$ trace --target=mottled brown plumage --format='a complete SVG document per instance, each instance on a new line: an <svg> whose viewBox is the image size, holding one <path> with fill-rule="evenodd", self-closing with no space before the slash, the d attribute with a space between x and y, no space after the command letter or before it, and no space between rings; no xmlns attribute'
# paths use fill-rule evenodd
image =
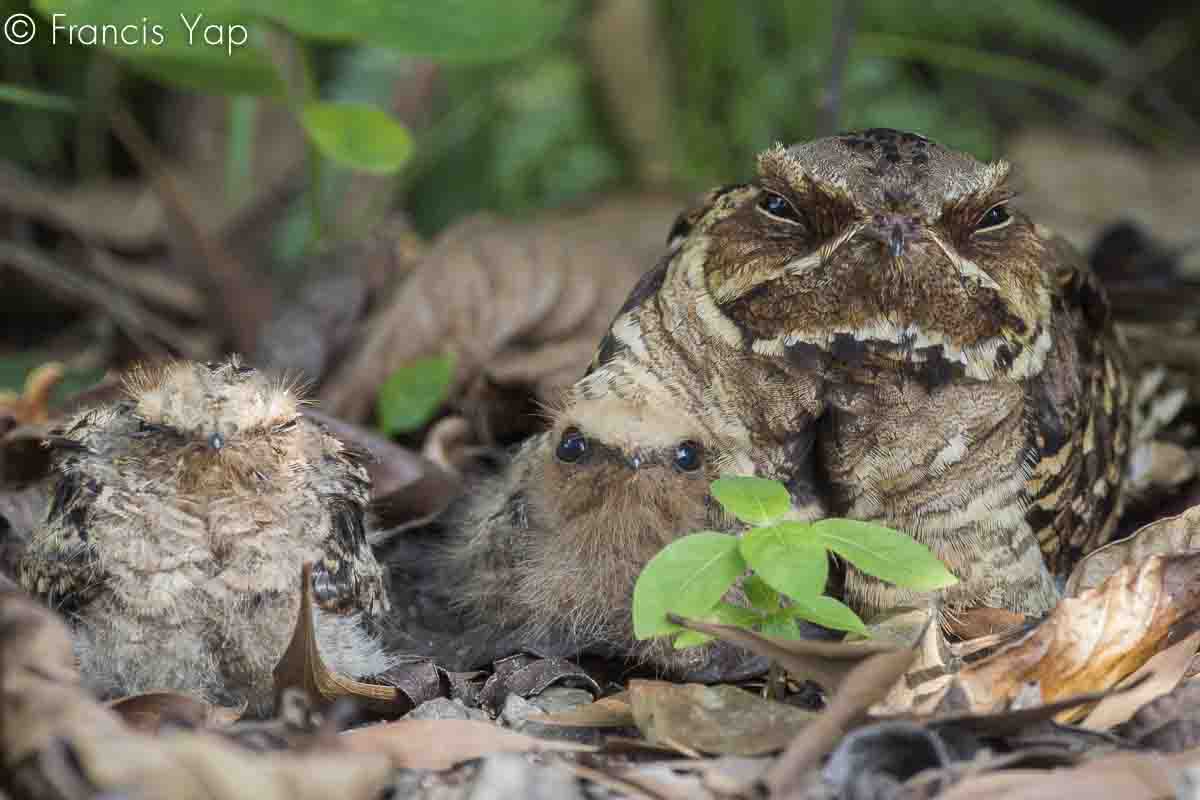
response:
<svg viewBox="0 0 1200 800"><path fill-rule="evenodd" d="M985 164L913 134L875 129L766 151L756 181L715 190L675 223L665 258L632 289L586 373L572 388L552 430L527 442L504 474L468 500L468 512L457 520L450 581L484 624L521 627L530 639L556 627L574 633L577 645L601 639L671 667L672 652L633 644L629 634L630 589L639 570L660 546L697 528L715 525L705 481L724 471L778 478L790 487L796 519L840 516L876 521L909 533L932 548L961 579L937 599L902 590L846 568L845 599L866 617L893 606L938 602L949 611L978 604L1041 614L1059 599L1053 573L1112 536L1119 513L1130 437L1129 391L1120 342L1110 323L1105 297L1077 252L1010 206L1009 165ZM664 447L686 436L733 458L707 465L701 475L629 467L629 452ZM595 465L563 464L555 448L569 425L598 443Z"/></svg>
<svg viewBox="0 0 1200 800"><path fill-rule="evenodd" d="M298 580L303 562L314 561L314 594L320 606L317 629L323 653L336 667L358 675L384 670L389 661L362 623L387 609L380 568L366 543L362 522L370 485L364 466L334 438L301 414L297 390L233 360L208 365L185 362L129 376L127 400L81 413L65 425L55 456L55 488L42 528L35 533L19 568L22 585L72 617L83 677L108 695L164 688L195 691L227 701L247 700L257 712L271 706L271 672L289 640L298 610Z"/></svg>
<svg viewBox="0 0 1200 800"><path fill-rule="evenodd" d="M1108 318L1106 299L1082 260L1066 243L1010 207L1009 164L985 164L916 135L880 128L766 151L756 181L715 191L672 230L671 251L619 313L584 383L586 395L638 397L628 386L670 384L683 407L757 452L770 466L763 474L795 482L797 505L815 513L879 521L912 534L936 551L963 580L945 594L950 606L985 604L1041 613L1058 599L1050 574L1111 537L1121 506L1121 485L1129 447L1129 391L1120 344ZM914 599L850 570L846 590L851 603L868 612Z"/></svg>

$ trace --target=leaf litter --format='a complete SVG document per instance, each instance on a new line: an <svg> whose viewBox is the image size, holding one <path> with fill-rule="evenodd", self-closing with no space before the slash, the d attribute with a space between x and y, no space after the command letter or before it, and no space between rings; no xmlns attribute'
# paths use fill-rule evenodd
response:
<svg viewBox="0 0 1200 800"><path fill-rule="evenodd" d="M0 742L7 770L1 787L15 798L38 795L32 787L54 786L64 798L134 789L141 797L372 796L402 769L450 774L515 752L632 797L729 796L818 797L829 789L941 797L1056 796L1123 787L1137 798L1180 785L1200 762L1196 687L1189 679L1198 640L1194 634L1197 509L1189 509L1096 552L1076 567L1064 601L1045 620L1031 620L996 609L979 609L930 626L921 614L901 613L872 623L874 638L860 642L791 641L685 619L679 623L773 659L794 687L819 684L828 704L818 712L762 697L759 688L601 681L576 665L531 657L493 666L492 707L508 695L531 696L561 680L594 687L595 703L527 718L543 727L597 728L613 743L600 749L531 736L469 719L400 719L338 733L367 713L391 718L448 695L478 704L486 675L449 672L426 660L402 664L401 673L352 682L325 669L302 614L293 648L281 662L279 719L237 720L238 711L167 691L121 699L107 709L81 690L61 625L10 586L0 599L0 671L5 691ZM433 516L457 494L485 425L480 424L481 385L526 384L542 399L580 371L625 289L625 266L638 275L667 224L648 224L651 235L621 254L575 233L621 215L611 207L557 219L545 228L485 218L476 231L450 232L427 253L375 244L385 270L341 294L317 286L301 300L298 318L334 309L333 336L305 354L326 399L348 391L354 402L327 405L321 422L368 454L379 509L414 525ZM358 425L388 370L456 343L461 364L450 406L466 413L426 438L424 457ZM473 273L478 284L442 323L397 349L384 331L408 329L414 304L428 304L454 280ZM1148 454L1147 486L1174 488L1191 475L1189 461L1176 449ZM55 418L43 391L7 397L12 419L37 426ZM668 219L679 203L649 199L645 208ZM634 724L644 733L639 752L626 735ZM584 275L608 271L618 290ZM18 687L29 706L13 709L11 687ZM920 771L895 766L900 755L921 764ZM351 297L353 302L321 306L331 296ZM1129 752L1146 746L1175 756ZM555 241L582 242L568 254ZM410 277L400 282L384 273L392 268ZM138 305L124 319L137 325ZM27 726L34 708L40 725Z"/></svg>

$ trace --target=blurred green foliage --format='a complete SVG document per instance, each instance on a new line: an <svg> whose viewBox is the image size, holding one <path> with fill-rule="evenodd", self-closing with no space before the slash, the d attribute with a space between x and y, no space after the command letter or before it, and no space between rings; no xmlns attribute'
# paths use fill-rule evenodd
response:
<svg viewBox="0 0 1200 800"><path fill-rule="evenodd" d="M44 31L49 13L63 13L72 22L170 21L172 35L163 47L52 47L43 34L30 45L0 50L0 120L12 134L0 142L0 156L69 179L85 170L86 137L104 136L95 114L114 91L143 106L170 100L168 92L147 92L143 75L176 89L233 93L227 178L233 200L246 188L254 114L245 94L281 96L293 104L316 150L340 169L399 170L397 192L423 232L432 233L459 217L482 208L517 213L561 204L628 183L638 175L636 151L618 134L589 45L588 22L604 1L562 0L356 0L331 7L320 0L213 0L204 4L202 24L247 25L251 38L231 56L219 47L188 47L178 16L201 13L174 0L32 0ZM1064 111L1085 108L1110 125L1145 141L1157 141L1162 131L1119 97L1108 97L1104 80L1131 52L1123 38L1058 0L1009 0L1004 3L962 3L952 0L776 0L742 4L719 0L652 0L658 38L670 69L667 95L653 100L669 107L673 182L691 190L748 176L756 152L776 141L795 141L830 132L821 104L827 99L831 64L846 57L838 98L838 128L888 126L914 129L984 157L996 155L1000 136L1012 120L1060 119ZM384 108L393 98L394 86L418 59L432 59L439 67L434 114L412 140L390 117L362 112L362 103ZM287 85L274 57L280 37L306 56L301 85ZM326 205L336 205L347 183L336 170L313 173ZM853 30L844 54L835 53L836 30L845 8L855 8ZM0 0L7 13L31 9L18 0ZM281 255L296 255L296 237L288 234ZM312 227L289 220L288 230L307 231ZM62 113L64 104L83 113Z"/></svg>

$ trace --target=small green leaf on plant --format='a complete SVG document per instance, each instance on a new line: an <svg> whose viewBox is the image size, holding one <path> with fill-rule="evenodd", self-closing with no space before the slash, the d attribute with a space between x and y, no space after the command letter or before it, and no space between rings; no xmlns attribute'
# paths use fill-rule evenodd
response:
<svg viewBox="0 0 1200 800"><path fill-rule="evenodd" d="M647 564L637 580L633 595L633 616L635 637L642 639L679 631L680 627L671 623L665 618L668 612L691 618L701 618L708 615L746 568L738 549L738 537L710 531L703 531L680 538L668 545Z"/></svg>
<svg viewBox="0 0 1200 800"><path fill-rule="evenodd" d="M836 630L843 630L869 637L869 633L864 623L852 609L834 598L828 596L796 598L791 609L793 616L802 618Z"/></svg>
<svg viewBox="0 0 1200 800"><path fill-rule="evenodd" d="M791 506L791 498L786 488L777 481L751 476L721 477L712 483L711 494L727 512L732 514L740 520L749 524L759 526L768 524L786 514Z"/></svg>
<svg viewBox="0 0 1200 800"><path fill-rule="evenodd" d="M771 613L780 607L780 594L757 575L749 575L742 584L748 600L754 608L766 613Z"/></svg>
<svg viewBox="0 0 1200 800"><path fill-rule="evenodd" d="M749 629L762 621L763 617L751 609L724 602L720 602L709 612L698 619L703 622L728 625L741 627ZM674 649L683 649L705 644L715 638L710 634L689 630L684 631L676 636L673 642Z"/></svg>
<svg viewBox="0 0 1200 800"><path fill-rule="evenodd" d="M958 580L926 546L902 533L874 523L845 519L825 519L811 525L817 541L843 558L862 572L903 587L924 591L942 588L955 584Z"/></svg>
<svg viewBox="0 0 1200 800"><path fill-rule="evenodd" d="M339 164L371 174L388 174L396 172L406 163L412 153L412 141L408 130L380 108L361 103L313 102L305 105L301 113L301 120L309 136L323 154Z"/></svg>
<svg viewBox="0 0 1200 800"><path fill-rule="evenodd" d="M748 566L772 588L790 597L815 597L823 594L828 575L828 557L825 545L817 541L809 524L794 522L781 522L773 525L751 529L740 538L740 551Z"/></svg>
<svg viewBox="0 0 1200 800"><path fill-rule="evenodd" d="M380 388L378 398L378 415L381 429L387 434L408 433L419 429L425 425L446 399L453 379L455 360L452 355L415 360L395 371Z"/></svg>
<svg viewBox="0 0 1200 800"><path fill-rule="evenodd" d="M795 612L791 609L784 609L769 616L762 624L761 631L763 635L794 640L800 638L800 631L796 621Z"/></svg>

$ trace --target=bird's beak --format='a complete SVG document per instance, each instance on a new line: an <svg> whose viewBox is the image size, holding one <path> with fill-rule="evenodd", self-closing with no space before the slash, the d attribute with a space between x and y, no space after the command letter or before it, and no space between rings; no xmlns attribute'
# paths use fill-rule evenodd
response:
<svg viewBox="0 0 1200 800"><path fill-rule="evenodd" d="M220 433L214 433L208 438L208 443L211 449L219 452L223 447L225 443L224 439Z"/></svg>
<svg viewBox="0 0 1200 800"><path fill-rule="evenodd" d="M639 469L641 464L643 461L642 454L635 452L628 458L628 462L632 467L635 470Z"/></svg>

